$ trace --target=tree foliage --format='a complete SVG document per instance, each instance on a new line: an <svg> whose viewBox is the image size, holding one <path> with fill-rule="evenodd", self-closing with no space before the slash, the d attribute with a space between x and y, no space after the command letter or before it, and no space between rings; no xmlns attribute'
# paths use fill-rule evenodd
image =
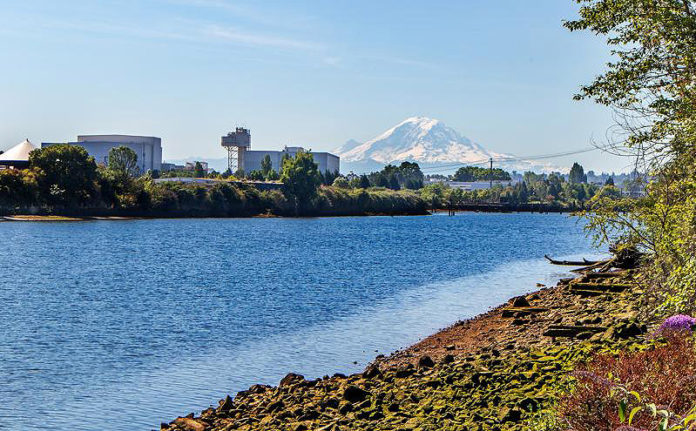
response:
<svg viewBox="0 0 696 431"><path fill-rule="evenodd" d="M196 161L194 167L194 177L197 178L202 178L206 176L206 174L205 170L202 165L199 161Z"/></svg>
<svg viewBox="0 0 696 431"><path fill-rule="evenodd" d="M485 181L510 181L511 179L509 173L499 168L495 168L492 170L486 168L474 166L464 166L457 170L452 177L454 181L466 182Z"/></svg>
<svg viewBox="0 0 696 431"><path fill-rule="evenodd" d="M125 146L110 148L108 155L108 168L113 172L118 175L130 177L134 177L140 172L137 163L137 154L131 149Z"/></svg>
<svg viewBox="0 0 696 431"><path fill-rule="evenodd" d="M423 187L424 176L418 164L414 162L405 161L398 166L388 164L381 171L372 173L368 176L368 180L371 186L380 187L385 187L394 190L406 189L417 190Z"/></svg>
<svg viewBox="0 0 696 431"><path fill-rule="evenodd" d="M617 242L649 251L652 257L646 268L645 275L653 284L652 297L661 307L652 307L660 312L696 311L696 234L693 227L696 216L696 127L696 2L688 0L580 0L579 18L564 24L571 30L587 30L604 37L611 48L614 58L605 71L590 84L583 87L575 99L590 99L613 108L620 116L620 134L615 142L610 142L612 150L635 157L636 165L652 172L647 185L644 176L639 176L638 192L646 195L639 199L627 199L619 203L609 202L601 194L593 201L593 213L587 214L599 242L612 243Z"/></svg>
<svg viewBox="0 0 696 431"><path fill-rule="evenodd" d="M43 200L54 205L66 206L86 203L90 198L94 197L96 191L97 167L93 157L89 156L86 150L82 146L62 144L34 150L29 154L29 164L31 168L36 169L38 191Z"/></svg>
<svg viewBox="0 0 696 431"><path fill-rule="evenodd" d="M268 176L273 168L272 166L272 162L269 154L266 154L262 160L261 163L261 171L264 177L268 177Z"/></svg>
<svg viewBox="0 0 696 431"><path fill-rule="evenodd" d="M284 158L282 166L282 173L280 178L284 185L284 194L294 201L296 209L300 212L308 206L316 195L318 187L321 182L318 166L314 161L312 153L300 151L294 157Z"/></svg>
<svg viewBox="0 0 696 431"><path fill-rule="evenodd" d="M584 169L579 163L575 162L572 166L569 173L568 179L571 184L579 184L587 182L587 175L584 173Z"/></svg>

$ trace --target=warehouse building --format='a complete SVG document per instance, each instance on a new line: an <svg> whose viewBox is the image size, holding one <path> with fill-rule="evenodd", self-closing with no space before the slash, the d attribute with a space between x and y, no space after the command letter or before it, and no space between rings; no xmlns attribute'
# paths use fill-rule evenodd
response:
<svg viewBox="0 0 696 431"><path fill-rule="evenodd" d="M294 157L297 153L307 151L301 147L286 147L280 151L248 150L244 151L243 164L244 173L248 173L255 170L261 170L261 163L265 156L269 156L274 170L278 172L281 170L282 161L284 157ZM323 173L328 171L332 173L340 171L340 157L327 152L315 152L309 151L313 157L318 166L318 170Z"/></svg>
<svg viewBox="0 0 696 431"><path fill-rule="evenodd" d="M94 157L95 161L99 164L107 165L109 152L112 148L123 146L130 148L137 154L137 162L140 172L153 171L160 171L162 167L162 154L161 139L156 137L121 135L79 135L76 142L66 142L70 145L77 145L81 146L87 150L88 154ZM41 148L59 144L60 143L42 143Z"/></svg>
<svg viewBox="0 0 696 431"><path fill-rule="evenodd" d="M281 171L283 158L288 157L293 157L299 152L308 152L312 154L315 162L318 166L318 170L322 173L329 172L334 173L338 173L340 169L340 157L326 152L317 152L307 151L301 147L291 147L285 146L283 150L279 151L267 150L251 150L251 137L250 130L242 127L237 127L234 132L231 132L221 138L221 145L228 150L228 169L233 173L240 169L247 173L262 170L261 163L266 156L269 156L273 170L277 172Z"/></svg>

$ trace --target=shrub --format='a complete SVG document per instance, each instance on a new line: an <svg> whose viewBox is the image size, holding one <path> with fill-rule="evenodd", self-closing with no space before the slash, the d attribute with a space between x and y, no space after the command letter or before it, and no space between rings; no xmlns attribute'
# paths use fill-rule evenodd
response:
<svg viewBox="0 0 696 431"><path fill-rule="evenodd" d="M333 182L332 186L338 188L342 189L346 189L350 188L350 184L346 178L344 177L338 176Z"/></svg>
<svg viewBox="0 0 696 431"><path fill-rule="evenodd" d="M696 357L694 349L694 340L690 333L679 331L667 334L667 340L648 350L637 352L624 352L616 356L601 354L575 372L577 383L574 391L559 400L559 413L561 421L572 431L613 431L620 428L649 430L666 429L681 422L696 404ZM659 428L666 417L668 428Z"/></svg>
<svg viewBox="0 0 696 431"><path fill-rule="evenodd" d="M684 315L676 315L668 318L663 322L657 332L674 331L690 331L696 324L696 319L690 316Z"/></svg>

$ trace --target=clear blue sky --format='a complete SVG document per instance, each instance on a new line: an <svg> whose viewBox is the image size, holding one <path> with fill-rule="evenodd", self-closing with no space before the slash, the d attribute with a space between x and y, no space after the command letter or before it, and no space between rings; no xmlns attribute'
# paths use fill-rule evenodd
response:
<svg viewBox="0 0 696 431"><path fill-rule="evenodd" d="M548 153L587 147L593 139L601 141L612 123L611 112L590 102L573 102L572 94L601 71L608 57L604 43L588 34L571 34L562 27L562 20L575 16L577 5L572 0L470 0L452 1L367 0L297 1L167 0L0 0L0 51L3 66L0 72L0 148L6 148L28 136L33 142L73 140L77 134L98 133L144 134L163 137L164 158L176 159L194 155L215 158L224 157L218 138L237 124L251 128L255 148L273 148L288 144L329 151L349 139L367 140L411 115L436 117L489 149L521 155ZM577 158L591 170L622 170L628 162L592 153L554 162L567 165Z"/></svg>

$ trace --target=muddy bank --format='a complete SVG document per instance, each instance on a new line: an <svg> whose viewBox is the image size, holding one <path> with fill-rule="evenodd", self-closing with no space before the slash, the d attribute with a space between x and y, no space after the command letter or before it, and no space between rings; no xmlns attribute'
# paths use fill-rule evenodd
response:
<svg viewBox="0 0 696 431"><path fill-rule="evenodd" d="M289 374L275 387L255 385L233 398L227 397L198 416L188 415L161 426L162 430L363 430L509 430L528 429L543 412L552 407L559 393L567 389L570 379L567 372L593 352L619 349L624 350L640 345L649 325L637 320L637 306L642 293L633 271L615 270L608 273L586 275L573 280L563 280L556 286L511 299L508 303L472 319L460 322L388 357L379 357L362 373L349 376L338 375L307 381L301 375Z"/></svg>

